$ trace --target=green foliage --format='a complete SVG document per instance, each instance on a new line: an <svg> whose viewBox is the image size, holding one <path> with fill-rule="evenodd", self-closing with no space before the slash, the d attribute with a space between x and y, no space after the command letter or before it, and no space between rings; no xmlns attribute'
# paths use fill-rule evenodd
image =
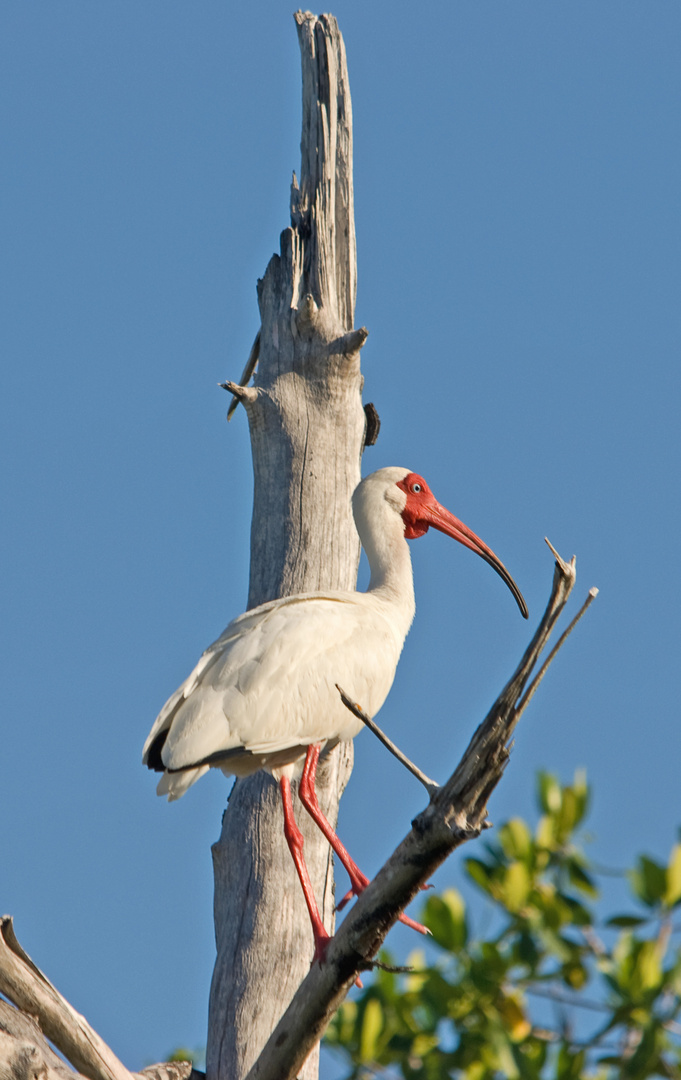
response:
<svg viewBox="0 0 681 1080"><path fill-rule="evenodd" d="M204 1051L200 1050L193 1051L185 1047L178 1047L171 1052L165 1059L170 1062L181 1062L185 1061L189 1062L194 1066L200 1063L204 1055Z"/></svg>
<svg viewBox="0 0 681 1080"><path fill-rule="evenodd" d="M495 838L464 863L467 877L493 907L493 931L482 937L473 935L463 897L453 888L427 899L422 919L433 933L434 948L410 954L406 976L380 970L357 998L343 1004L325 1038L347 1063L349 1080L379 1076L409 1080L607 1080L681 1076L681 950L671 913L681 905L681 844L674 847L666 867L643 855L626 875L637 910L614 915L604 922L596 916L597 877L575 835L588 810L589 791L584 774L578 771L571 785L562 786L552 774L539 775L537 795L541 816L535 830L516 818L496 830Z"/></svg>

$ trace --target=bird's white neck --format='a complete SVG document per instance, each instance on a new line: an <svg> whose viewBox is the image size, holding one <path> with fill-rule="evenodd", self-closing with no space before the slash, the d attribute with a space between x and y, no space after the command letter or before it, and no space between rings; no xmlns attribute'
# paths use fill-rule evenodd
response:
<svg viewBox="0 0 681 1080"><path fill-rule="evenodd" d="M397 628L405 637L413 620L415 607L412 566L408 544L403 535L404 527L400 516L391 508L385 505L385 513L368 521L361 512L355 512L357 526L362 544L367 555L371 572L367 593L388 606Z"/></svg>

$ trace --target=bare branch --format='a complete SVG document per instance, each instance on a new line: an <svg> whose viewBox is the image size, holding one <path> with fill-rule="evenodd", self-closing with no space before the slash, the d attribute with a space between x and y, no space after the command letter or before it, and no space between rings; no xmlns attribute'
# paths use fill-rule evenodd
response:
<svg viewBox="0 0 681 1080"><path fill-rule="evenodd" d="M354 905L329 944L324 962L314 964L249 1074L246 1080L292 1080L359 974L371 967L373 959L388 931L425 882L454 849L486 828L487 803L509 760L508 743L519 718L518 703L532 671L573 588L576 573L574 557L569 564L557 555L550 600L540 623L517 668L474 735L458 767L444 786L435 791L427 808L412 822L412 829Z"/></svg>
<svg viewBox="0 0 681 1080"><path fill-rule="evenodd" d="M91 1080L131 1080L132 1075L85 1020L61 995L20 946L15 934L11 917L0 917L0 991L20 1009L36 1017L44 1033L80 1072Z"/></svg>
<svg viewBox="0 0 681 1080"><path fill-rule="evenodd" d="M550 665L574 628L581 619L590 605L598 594L598 589L592 586L581 608L563 633L529 686L527 691L517 707L515 715L519 718L536 691Z"/></svg>
<svg viewBox="0 0 681 1080"><path fill-rule="evenodd" d="M54 1051L48 1043L35 1019L0 998L0 1077L5 1080L6 1075L14 1080L31 1080L38 1077L44 1077L48 1080L76 1080L76 1075Z"/></svg>
<svg viewBox="0 0 681 1080"><path fill-rule="evenodd" d="M110 1049L46 978L24 951L15 935L11 918L5 915L0 921L0 989L17 1007L0 998L0 1080L83 1080L84 1075L93 1080L103 1080L114 1075L139 1080L204 1080L203 1074L193 1069L191 1063L186 1061L165 1062L150 1066L137 1075L129 1073ZM54 1051L46 1039L45 1033L81 1072L73 1072Z"/></svg>
<svg viewBox="0 0 681 1080"><path fill-rule="evenodd" d="M357 353L364 345L370 332L364 327L360 327L345 334L341 340L342 350L346 355L351 356Z"/></svg>
<svg viewBox="0 0 681 1080"><path fill-rule="evenodd" d="M368 729L372 731L383 744L420 782L431 796L438 790L439 784L429 778L411 761L367 714L355 703L345 693L337 683L336 685L344 705L359 719L363 722Z"/></svg>
<svg viewBox="0 0 681 1080"><path fill-rule="evenodd" d="M238 384L240 389L246 388L256 369L260 351L260 342L261 332L259 328L257 333L247 361ZM233 390L233 398L229 406L227 414L227 421L230 421L242 397L243 396ZM230 384L220 384L223 388L228 389Z"/></svg>
<svg viewBox="0 0 681 1080"><path fill-rule="evenodd" d="M230 381L218 385L231 393L238 402L241 401L245 404L252 403L256 401L258 397L258 392L256 388L236 384Z"/></svg>
<svg viewBox="0 0 681 1080"><path fill-rule="evenodd" d="M205 1080L205 1074L193 1068L190 1061L169 1061L148 1066L135 1075L143 1080Z"/></svg>

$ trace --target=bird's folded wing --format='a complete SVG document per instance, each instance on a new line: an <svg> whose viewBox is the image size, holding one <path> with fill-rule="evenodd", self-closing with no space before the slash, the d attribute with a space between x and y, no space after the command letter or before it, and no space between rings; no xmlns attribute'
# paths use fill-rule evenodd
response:
<svg viewBox="0 0 681 1080"><path fill-rule="evenodd" d="M216 753L241 747L253 753L274 753L294 745L304 745L339 735L350 716L343 707L335 688L336 681L366 703L365 707L373 712L371 698L380 706L390 685L399 652L389 624L375 626L361 603L325 594L269 604L237 618L203 656L194 671L162 710L147 744L166 727L170 727L162 755L165 766L172 769L192 767ZM392 668L387 686L369 687L372 665L370 654L375 651L390 653Z"/></svg>

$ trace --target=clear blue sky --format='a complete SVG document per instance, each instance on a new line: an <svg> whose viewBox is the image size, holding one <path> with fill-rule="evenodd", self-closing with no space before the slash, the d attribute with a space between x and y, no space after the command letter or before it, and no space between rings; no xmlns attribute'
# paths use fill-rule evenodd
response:
<svg viewBox="0 0 681 1080"><path fill-rule="evenodd" d="M176 1044L202 1045L213 950L210 845L218 835L229 783L212 774L172 807L154 796L154 779L140 767L141 745L159 708L207 645L246 603L252 478L245 416L225 425L227 398L216 382L238 377L258 325L255 286L286 225L290 176L299 163L300 81L297 39L289 4L117 0L116 4L4 0L0 14L2 166L2 686L0 898L27 950L132 1068L160 1059ZM384 427L363 466L404 465L425 474L438 496L496 550L519 582L536 624L548 594L553 564L542 537L579 562L578 597L597 584L602 593L523 719L508 773L491 805L493 820L531 813L534 770L544 766L567 778L582 764L595 785L593 857L616 867L642 849L666 855L680 821L678 687L679 384L681 7L670 0L434 1L426 6L341 0L335 6L348 51L355 120L355 186L359 265L357 321L371 330L363 355L367 399L376 402ZM531 631L497 576L465 550L431 533L413 546L418 613L382 723L428 773L444 779L523 649ZM342 805L341 834L360 864L372 874L399 840L424 802L419 787L364 733L356 742L356 770ZM454 860L438 874L437 884L458 882ZM397 930L391 944L404 954L414 939Z"/></svg>

